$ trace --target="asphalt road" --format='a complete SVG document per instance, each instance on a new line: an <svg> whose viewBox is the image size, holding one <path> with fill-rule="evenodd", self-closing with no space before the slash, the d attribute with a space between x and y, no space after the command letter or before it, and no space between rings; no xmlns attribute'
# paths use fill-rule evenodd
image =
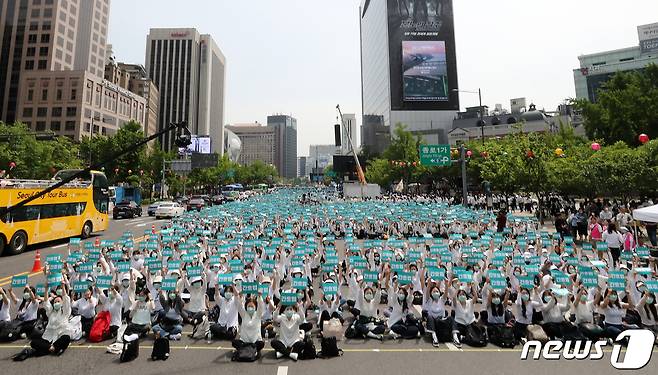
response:
<svg viewBox="0 0 658 375"><path fill-rule="evenodd" d="M40 250L42 265L44 264L47 255L59 253L57 254L68 255L68 247L69 239L60 241L30 246L27 251L22 254L15 256L6 256L0 257L0 287L8 287L11 282L11 276L18 274L26 274L30 275L29 283L33 285L43 279L41 274L34 274L30 273L33 266L36 250ZM114 220L110 217L110 222L108 230L94 235L83 242L93 242L99 239L117 240L124 232L129 231L133 232L134 238L138 239L143 236L145 230L151 230L151 226L155 225L157 229L162 224L168 220L158 220L145 214L144 216L132 219L124 219Z"/></svg>

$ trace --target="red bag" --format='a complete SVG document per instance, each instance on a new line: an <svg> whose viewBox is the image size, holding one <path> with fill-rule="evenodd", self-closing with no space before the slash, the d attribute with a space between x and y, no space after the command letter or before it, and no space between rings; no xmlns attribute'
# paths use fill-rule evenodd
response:
<svg viewBox="0 0 658 375"><path fill-rule="evenodd" d="M111 317L109 311L103 311L98 313L93 323L88 336L88 341L94 343L98 343L104 340L109 336L110 332L110 325Z"/></svg>

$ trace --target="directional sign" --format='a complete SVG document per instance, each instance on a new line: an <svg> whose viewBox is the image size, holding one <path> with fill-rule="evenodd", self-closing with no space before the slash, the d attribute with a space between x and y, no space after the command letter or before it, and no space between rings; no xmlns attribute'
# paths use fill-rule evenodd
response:
<svg viewBox="0 0 658 375"><path fill-rule="evenodd" d="M451 166L450 146L446 144L439 145L420 145L420 159L421 165L428 166Z"/></svg>

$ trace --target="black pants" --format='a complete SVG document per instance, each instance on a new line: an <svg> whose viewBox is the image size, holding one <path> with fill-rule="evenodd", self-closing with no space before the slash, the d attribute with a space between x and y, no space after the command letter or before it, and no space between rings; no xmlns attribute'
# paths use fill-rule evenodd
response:
<svg viewBox="0 0 658 375"><path fill-rule="evenodd" d="M427 320L427 330L435 333L439 341L447 342L452 340L451 336L453 331L457 330L454 320L449 316L443 319L439 318L434 318L428 315Z"/></svg>
<svg viewBox="0 0 658 375"><path fill-rule="evenodd" d="M559 323L543 323L541 325L545 332L548 337L552 339L555 338L561 338L562 336L561 324Z"/></svg>
<svg viewBox="0 0 658 375"><path fill-rule="evenodd" d="M377 324L376 322L374 327L371 331L368 327L370 321L368 318L360 317L354 324L355 332L363 338L367 337L367 334L370 332L377 335L384 333L386 328L383 324Z"/></svg>
<svg viewBox="0 0 658 375"><path fill-rule="evenodd" d="M260 340L254 343L246 343L241 340L233 340L232 345L236 350L238 350L244 347L249 346L254 346L259 353L264 347L264 341Z"/></svg>
<svg viewBox="0 0 658 375"><path fill-rule="evenodd" d="M527 336L527 330L528 324L520 323L518 321L514 323L514 335L517 342L521 340L521 338L523 338Z"/></svg>
<svg viewBox="0 0 658 375"><path fill-rule="evenodd" d="M312 323L308 322L300 324L300 329L304 331L305 332L310 332L312 329Z"/></svg>
<svg viewBox="0 0 658 375"><path fill-rule="evenodd" d="M279 340L273 340L271 343L272 348L277 352L281 353L285 356L289 356L292 353L299 353L303 350L304 346L304 342L300 340L296 342L291 346L287 347Z"/></svg>
<svg viewBox="0 0 658 375"><path fill-rule="evenodd" d="M419 329L416 321L411 321L410 322L408 318L407 321L400 320L391 326L391 331L399 335L405 339L413 339L418 337L419 333Z"/></svg>
<svg viewBox="0 0 658 375"><path fill-rule="evenodd" d="M92 318L86 318L82 316L81 317L81 325L83 334L86 338L88 336L92 326L94 320L93 316Z"/></svg>
<svg viewBox="0 0 658 375"><path fill-rule="evenodd" d="M143 325L132 323L131 323L127 326L126 330L124 334L127 335L136 334L140 336L143 336L147 334L150 329L150 325Z"/></svg>
<svg viewBox="0 0 658 375"><path fill-rule="evenodd" d="M51 345L54 349L54 351L52 354L60 355L67 349L71 341L70 335L63 335L54 342L52 344L48 341L42 338L35 339L31 341L30 345L35 351L35 356L43 356L51 354L50 349Z"/></svg>
<svg viewBox="0 0 658 375"><path fill-rule="evenodd" d="M318 325L319 325L321 332L323 329L324 322L329 320L333 318L338 319L341 323L341 324L345 322L343 318L338 312L334 312L330 315L328 311L324 310L321 314Z"/></svg>
<svg viewBox="0 0 658 375"><path fill-rule="evenodd" d="M611 255L613 259L613 266L616 266L619 262L620 257L621 253L620 248L611 248L613 247L609 248Z"/></svg>
<svg viewBox="0 0 658 375"><path fill-rule="evenodd" d="M210 331L214 339L234 340L237 335L237 327L226 327L219 324L212 324L210 327Z"/></svg>

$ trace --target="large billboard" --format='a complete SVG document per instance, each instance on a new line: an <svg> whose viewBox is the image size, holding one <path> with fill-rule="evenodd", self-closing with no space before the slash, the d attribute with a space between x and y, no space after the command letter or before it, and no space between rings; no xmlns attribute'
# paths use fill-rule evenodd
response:
<svg viewBox="0 0 658 375"><path fill-rule="evenodd" d="M452 0L388 0L389 60L390 64L391 110L459 110L459 95L454 90L458 88L454 25Z"/></svg>
<svg viewBox="0 0 658 375"><path fill-rule="evenodd" d="M207 154L211 154L211 138L208 136L203 136L191 135L191 141L190 145L186 148L179 148L179 155L184 155L182 154L190 155L193 153Z"/></svg>
<svg viewBox="0 0 658 375"><path fill-rule="evenodd" d="M642 53L649 53L658 51L658 22L653 24L638 26L638 30L641 52Z"/></svg>

